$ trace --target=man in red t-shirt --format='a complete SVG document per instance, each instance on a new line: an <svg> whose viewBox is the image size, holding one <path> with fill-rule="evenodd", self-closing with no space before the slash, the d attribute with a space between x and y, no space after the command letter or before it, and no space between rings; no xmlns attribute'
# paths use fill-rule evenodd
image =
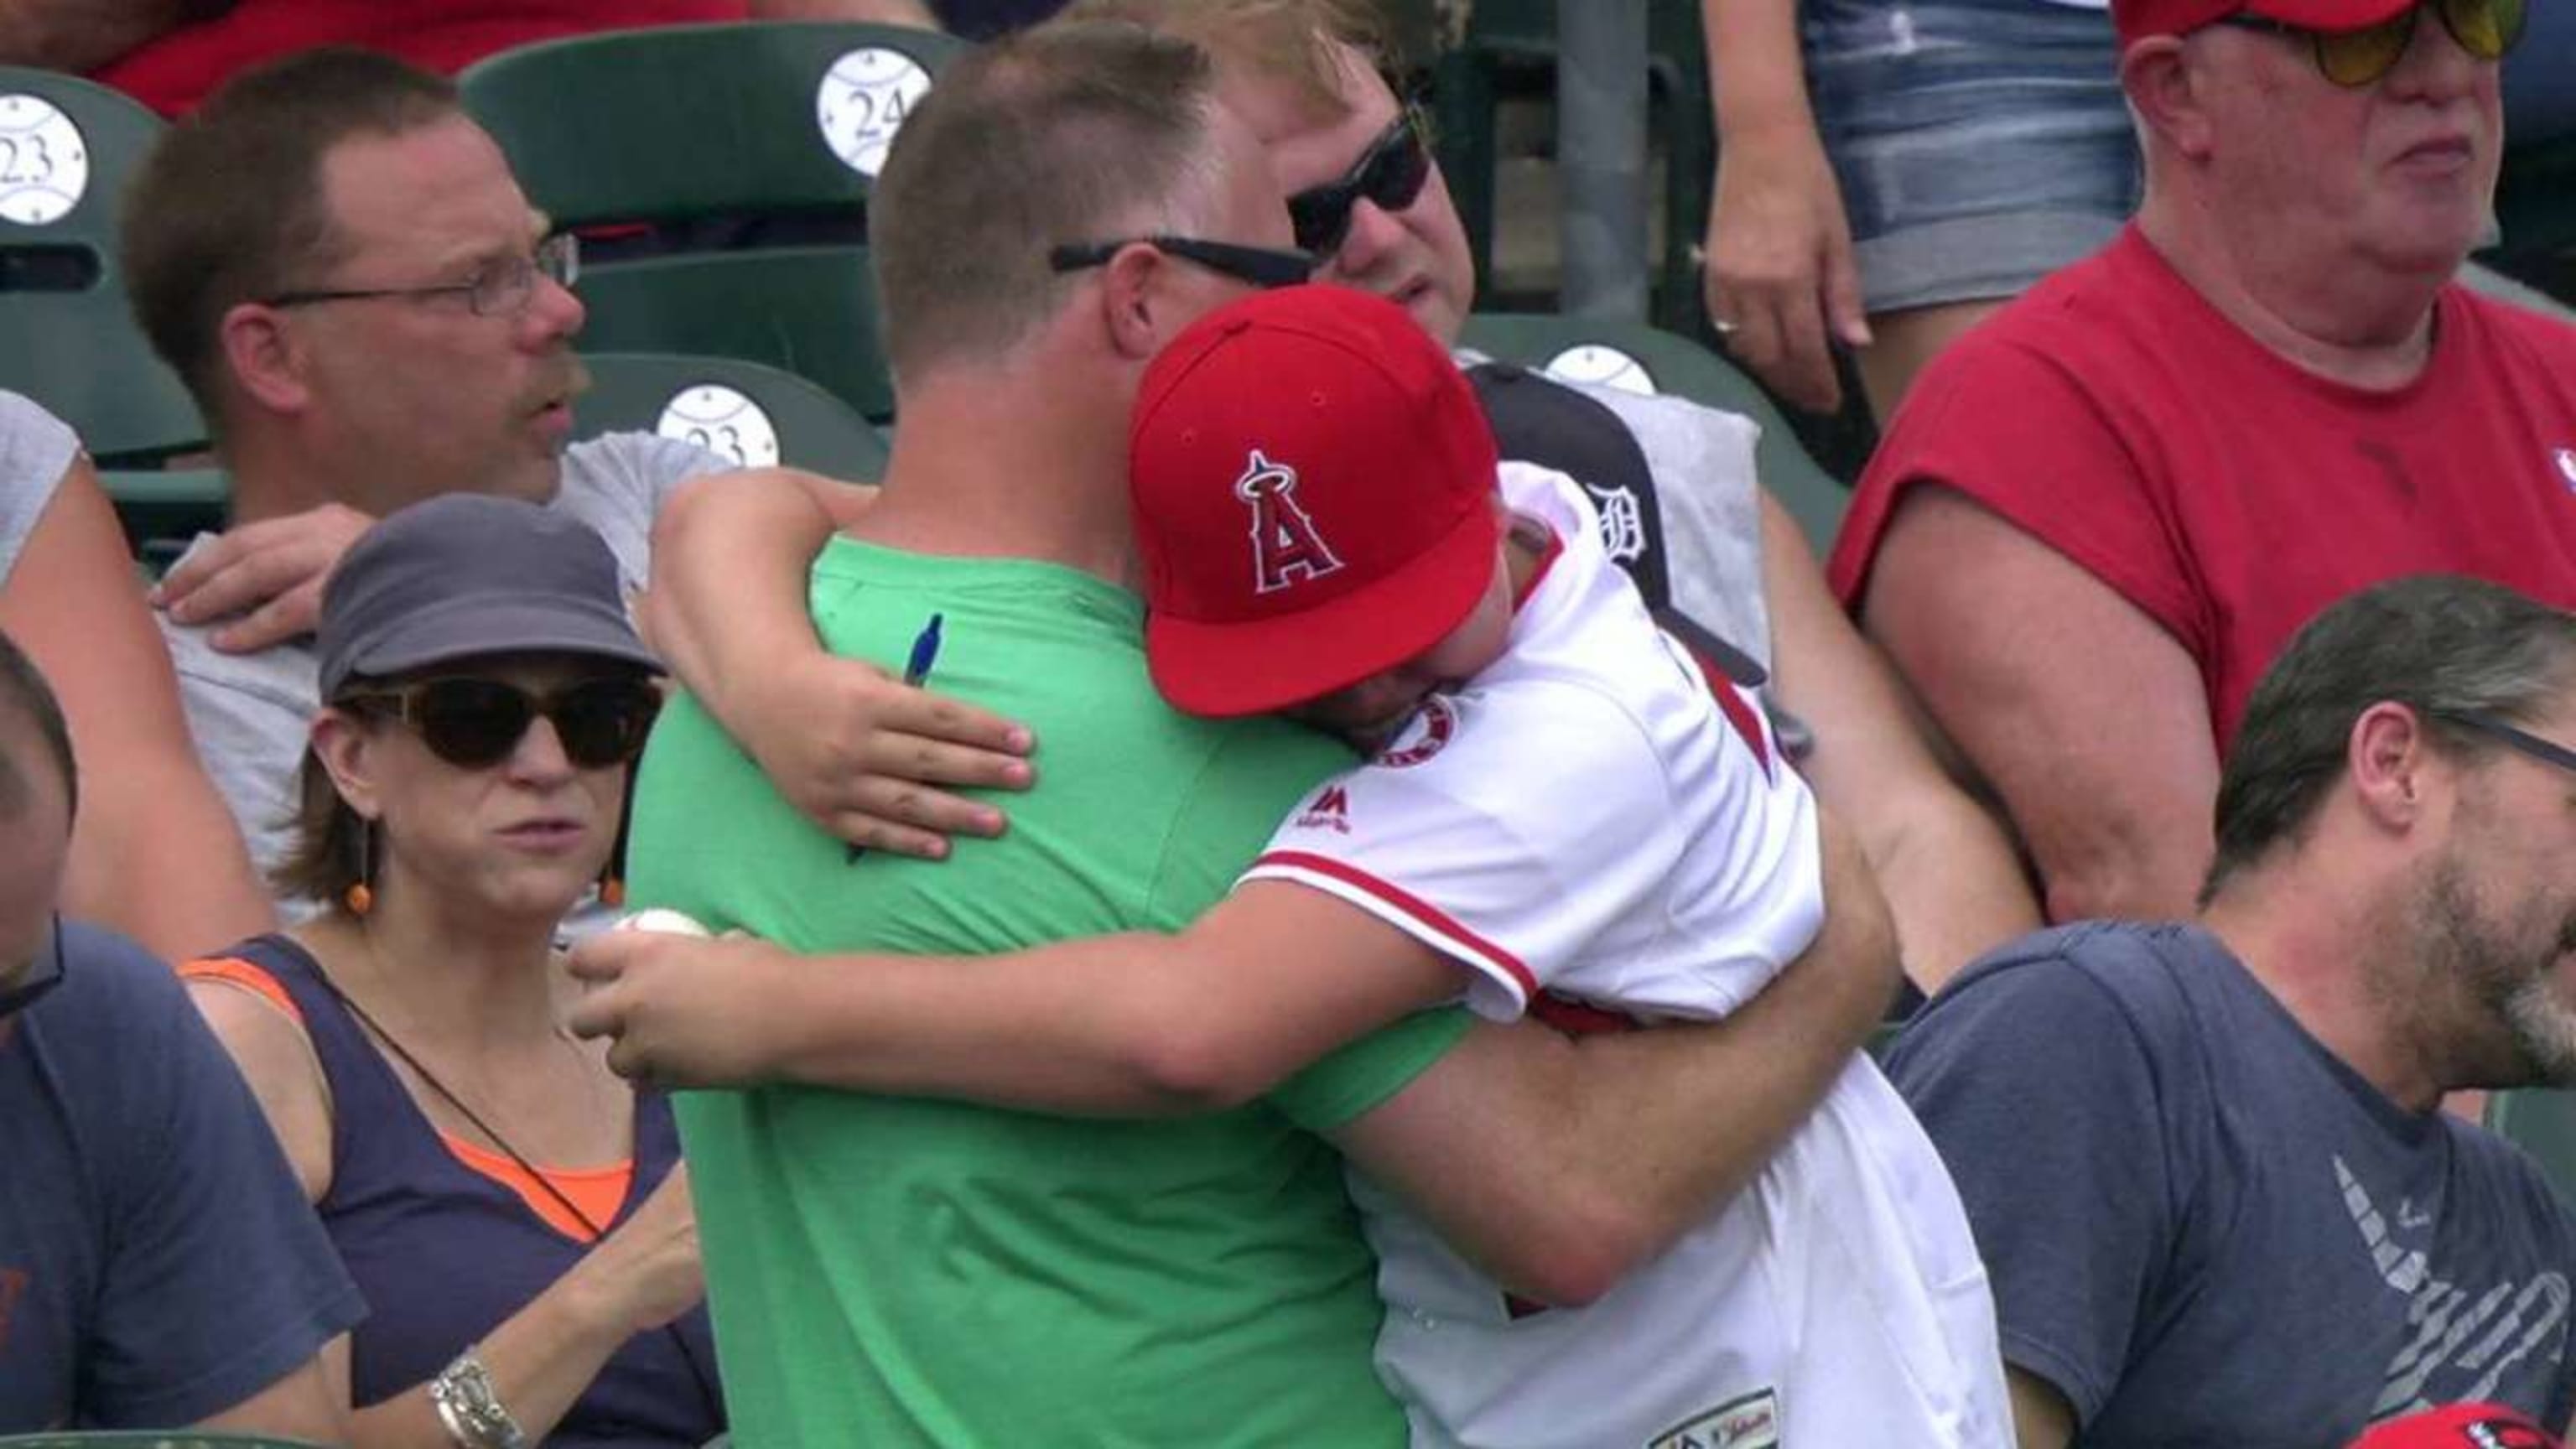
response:
<svg viewBox="0 0 2576 1449"><path fill-rule="evenodd" d="M0 8L0 62L79 71L137 97L166 116L187 112L231 74L263 61L324 44L351 44L384 51L443 74L512 46L588 32L678 23L762 19L860 20L929 26L933 23L921 0L13 0Z"/></svg>
<svg viewBox="0 0 2576 1449"><path fill-rule="evenodd" d="M2147 197L2131 227L2104 252L2051 278L1948 351L1920 380L1864 479L1831 565L1831 579L2007 806L2041 874L2052 918L2187 914L2208 861L2217 766L2255 680L2294 629L2337 597L2391 575L2438 570L2483 575L2562 606L2576 604L2576 329L2470 294L2451 280L2486 222L2501 146L2497 59L2520 34L2523 0L2113 0L2124 88L2140 123Z"/></svg>

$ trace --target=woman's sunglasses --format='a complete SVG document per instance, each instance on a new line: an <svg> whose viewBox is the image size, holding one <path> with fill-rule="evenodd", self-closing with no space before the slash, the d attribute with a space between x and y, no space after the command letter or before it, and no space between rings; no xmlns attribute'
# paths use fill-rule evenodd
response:
<svg viewBox="0 0 2576 1449"><path fill-rule="evenodd" d="M542 715L551 723L569 761L580 769L599 769L631 763L640 754L661 701L658 690L639 678L593 678L540 695L503 681L472 677L446 677L417 682L394 689L350 694L343 702L384 707L417 733L432 753L448 764L465 769L488 768L511 756L534 719Z"/></svg>
<svg viewBox="0 0 2576 1449"><path fill-rule="evenodd" d="M1354 206L1363 198L1390 214L1411 206L1421 193L1431 166L1418 113L1406 106L1387 129L1379 135L1341 180L1300 191L1287 198L1297 248L1327 259L1339 250L1350 231Z"/></svg>
<svg viewBox="0 0 2576 1449"><path fill-rule="evenodd" d="M2436 10L2446 31L2468 54L2481 61L2498 61L2518 43L2525 28L2527 0L2424 0L2377 24L2353 31L2317 31L2238 11L2218 22L2311 40L2317 69L2338 87L2361 88L2379 81L2402 59L2413 39L2420 11Z"/></svg>

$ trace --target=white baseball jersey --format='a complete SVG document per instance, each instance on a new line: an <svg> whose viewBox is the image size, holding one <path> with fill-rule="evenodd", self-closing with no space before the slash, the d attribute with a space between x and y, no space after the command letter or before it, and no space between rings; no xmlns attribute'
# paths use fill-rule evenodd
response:
<svg viewBox="0 0 2576 1449"><path fill-rule="evenodd" d="M1436 697L1378 758L1323 785L1284 826L1244 878L1295 880L1370 912L1469 968L1468 1004L1488 1017L1515 1017L1542 991L1636 1017L1716 1018L1737 1009L1813 939L1823 912L1815 802L1779 755L1758 707L1726 681L1712 681L1652 624L1636 592L1603 549L1589 499L1564 475L1505 462L1505 499L1561 541L1514 616L1507 655L1458 695ZM1554 1311L1516 1303L1386 1192L1354 1174L1352 1190L1381 1261L1380 1371L1407 1405L1416 1445L1763 1449L1775 1445L2007 1446L2012 1441L1990 1294L1962 1207L1932 1145L1872 1062L1858 1057L1751 1189L1590 1307Z"/></svg>

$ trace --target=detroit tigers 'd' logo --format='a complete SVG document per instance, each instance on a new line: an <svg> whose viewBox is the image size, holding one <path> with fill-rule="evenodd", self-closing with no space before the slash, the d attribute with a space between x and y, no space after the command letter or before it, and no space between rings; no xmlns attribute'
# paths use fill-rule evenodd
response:
<svg viewBox="0 0 2576 1449"><path fill-rule="evenodd" d="M1251 511L1250 533L1257 593L1270 594L1299 582L1319 581L1344 567L1294 495L1299 478L1293 468L1269 461L1259 449L1249 451L1245 472L1235 481L1234 492Z"/></svg>

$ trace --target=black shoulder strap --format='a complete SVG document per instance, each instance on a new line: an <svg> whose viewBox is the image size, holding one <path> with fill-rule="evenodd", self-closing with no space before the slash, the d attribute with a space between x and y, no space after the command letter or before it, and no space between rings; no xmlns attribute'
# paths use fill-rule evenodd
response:
<svg viewBox="0 0 2576 1449"><path fill-rule="evenodd" d="M1572 476L1591 497L1601 517L1605 549L1631 576L1655 620L1739 683L1751 688L1765 681L1761 666L1674 607L1659 497L1649 461L1628 426L1603 402L1515 364L1493 360L1467 369L1467 375L1489 419L1501 457L1545 467Z"/></svg>

